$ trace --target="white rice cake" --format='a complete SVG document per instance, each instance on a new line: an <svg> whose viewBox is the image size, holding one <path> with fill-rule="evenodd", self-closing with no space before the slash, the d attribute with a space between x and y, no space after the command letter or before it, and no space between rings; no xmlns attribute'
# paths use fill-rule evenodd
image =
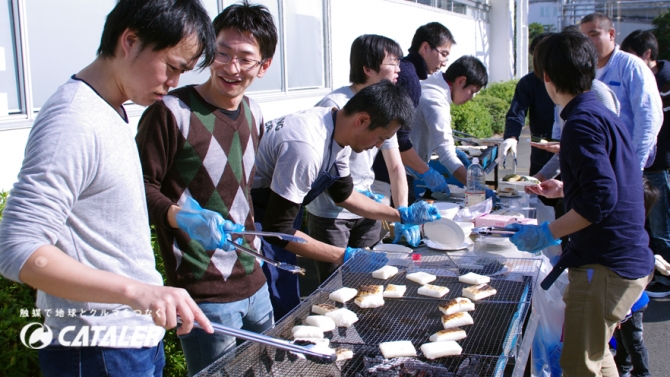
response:
<svg viewBox="0 0 670 377"><path fill-rule="evenodd" d="M463 329L457 327L441 330L430 336L429 340L432 342L455 341L463 339L467 337L466 333Z"/></svg>
<svg viewBox="0 0 670 377"><path fill-rule="evenodd" d="M353 358L353 351L349 349L343 348L339 348L335 349L337 357L336 361L340 361L349 359Z"/></svg>
<svg viewBox="0 0 670 377"><path fill-rule="evenodd" d="M475 304L469 299L461 297L456 298L451 300L448 303L439 305L438 307L441 312L446 315L467 311L473 311L475 308Z"/></svg>
<svg viewBox="0 0 670 377"><path fill-rule="evenodd" d="M319 327L306 325L298 325L293 327L291 331L294 338L307 339L314 338L319 339L324 338L323 330Z"/></svg>
<svg viewBox="0 0 670 377"><path fill-rule="evenodd" d="M364 285L359 287L358 292L358 297L375 296L383 296L384 286L382 285Z"/></svg>
<svg viewBox="0 0 670 377"><path fill-rule="evenodd" d="M338 309L335 305L327 304L323 303L325 304L318 304L312 305L312 309L311 309L313 313L321 315L324 315L329 312Z"/></svg>
<svg viewBox="0 0 670 377"><path fill-rule="evenodd" d="M429 284L426 284L418 289L418 294L436 298L440 298L447 294L450 290L446 287Z"/></svg>
<svg viewBox="0 0 670 377"><path fill-rule="evenodd" d="M406 286L404 285L400 285L388 284L388 285L384 291L383 296L383 297L388 298L402 298L406 290Z"/></svg>
<svg viewBox="0 0 670 377"><path fill-rule="evenodd" d="M436 276L434 275L423 272L418 272L414 273L406 274L406 278L421 285L427 284L436 280Z"/></svg>
<svg viewBox="0 0 670 377"><path fill-rule="evenodd" d="M388 265L372 272L372 274L373 278L382 279L386 280L387 279L397 274L399 269L393 266Z"/></svg>
<svg viewBox="0 0 670 377"><path fill-rule="evenodd" d="M465 312L461 312L448 315L444 315L441 317L441 321L445 329L463 326L468 325L472 325L474 322L472 318L469 313Z"/></svg>
<svg viewBox="0 0 670 377"><path fill-rule="evenodd" d="M490 277L477 274L473 272L470 272L466 274L458 277L459 281L468 284L476 285L481 284L489 283L490 281Z"/></svg>
<svg viewBox="0 0 670 377"><path fill-rule="evenodd" d="M393 341L389 342L383 342L378 345L384 358L388 359L398 357L413 357L417 356L416 350L413 345L410 341Z"/></svg>
<svg viewBox="0 0 670 377"><path fill-rule="evenodd" d="M496 294L497 290L487 284L480 284L473 286L467 287L462 289L462 293L465 297L469 298L474 301L477 301L482 299Z"/></svg>
<svg viewBox="0 0 670 377"><path fill-rule="evenodd" d="M442 357L460 355L462 352L462 348L459 344L454 341L445 341L443 342L438 342L426 343L420 346L422 352L427 359L434 359Z"/></svg>
<svg viewBox="0 0 670 377"><path fill-rule="evenodd" d="M314 326L320 328L324 332L328 332L334 330L336 327L335 323L332 318L328 317L324 315L311 315L306 318L305 322L309 325Z"/></svg>
<svg viewBox="0 0 670 377"><path fill-rule="evenodd" d="M356 305L357 305L361 308L375 308L380 307L384 305L384 301L383 296L379 295L370 295L368 296L360 296L356 297L354 301Z"/></svg>
<svg viewBox="0 0 670 377"><path fill-rule="evenodd" d="M329 294L329 299L340 302L345 303L353 298L357 296L358 292L355 288L343 287Z"/></svg>
<svg viewBox="0 0 670 377"><path fill-rule="evenodd" d="M333 319L335 323L338 327L350 327L354 323L358 321L357 315L353 312L345 308L341 308L327 313L325 315Z"/></svg>

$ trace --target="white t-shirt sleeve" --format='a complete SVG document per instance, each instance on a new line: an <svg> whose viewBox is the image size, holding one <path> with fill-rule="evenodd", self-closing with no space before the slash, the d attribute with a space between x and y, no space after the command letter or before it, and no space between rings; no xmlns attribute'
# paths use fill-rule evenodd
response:
<svg viewBox="0 0 670 377"><path fill-rule="evenodd" d="M351 148L347 146L338 153L337 158L335 162L335 166L336 166L340 177L345 177L351 175L350 166L350 156L352 152Z"/></svg>
<svg viewBox="0 0 670 377"><path fill-rule="evenodd" d="M295 203L301 203L311 188L312 184L318 177L323 157L323 152L316 151L312 146L307 143L299 141L282 142L277 149L277 160L272 178L271 189L285 199Z"/></svg>
<svg viewBox="0 0 670 377"><path fill-rule="evenodd" d="M395 148L399 148L399 146L396 133L392 137L383 142L381 146L380 150L386 150Z"/></svg>

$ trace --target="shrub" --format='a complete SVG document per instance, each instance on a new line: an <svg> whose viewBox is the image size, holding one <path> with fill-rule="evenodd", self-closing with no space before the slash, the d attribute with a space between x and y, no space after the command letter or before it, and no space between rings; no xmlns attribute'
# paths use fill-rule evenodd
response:
<svg viewBox="0 0 670 377"><path fill-rule="evenodd" d="M492 127L493 120L491 115L486 107L480 103L475 101L470 101L458 106L451 106L452 129L470 134L480 138L486 138L492 136Z"/></svg>
<svg viewBox="0 0 670 377"><path fill-rule="evenodd" d="M475 97L474 101L486 107L489 113L492 117L492 132L495 134L502 134L504 131L507 111L509 110L510 104L504 100L490 95L482 95L480 94Z"/></svg>
<svg viewBox="0 0 670 377"><path fill-rule="evenodd" d="M508 108L512 101L518 80L511 80L503 82L491 83L487 87L483 89L479 92L478 96L482 96L486 95L498 98L504 100L507 104Z"/></svg>

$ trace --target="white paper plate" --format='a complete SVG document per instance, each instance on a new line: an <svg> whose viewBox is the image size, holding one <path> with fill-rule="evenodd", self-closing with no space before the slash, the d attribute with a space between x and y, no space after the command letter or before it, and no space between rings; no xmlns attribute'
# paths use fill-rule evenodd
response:
<svg viewBox="0 0 670 377"><path fill-rule="evenodd" d="M412 253L413 249L410 248L402 245L394 244L385 244L381 243L374 246L373 250L378 251L390 252L407 253Z"/></svg>
<svg viewBox="0 0 670 377"><path fill-rule="evenodd" d="M451 220L443 218L442 219L424 224L424 233L428 239L450 248L458 248L464 243L465 233L461 226Z"/></svg>
<svg viewBox="0 0 670 377"><path fill-rule="evenodd" d="M429 239L425 238L423 240L427 247L431 248L432 249L444 251L450 251L459 250L467 248L472 245L472 242L464 241L464 243L458 247L452 248L453 247L448 247L432 241Z"/></svg>

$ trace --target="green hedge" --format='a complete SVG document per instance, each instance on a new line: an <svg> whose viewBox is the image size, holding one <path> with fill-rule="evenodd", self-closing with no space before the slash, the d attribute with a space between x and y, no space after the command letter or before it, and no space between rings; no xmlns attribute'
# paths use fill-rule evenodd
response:
<svg viewBox="0 0 670 377"><path fill-rule="evenodd" d="M492 118L492 132L495 134L501 134L504 132L506 115L511 104L504 100L487 94L482 95L477 95L473 101L483 105L488 111Z"/></svg>
<svg viewBox="0 0 670 377"><path fill-rule="evenodd" d="M494 83L483 89L475 96L473 100L458 106L452 104L451 108L452 124L452 128L455 130L468 133L481 138L485 138L490 137L494 134L500 134L504 132L506 114L510 106L518 80L510 80L510 81Z"/></svg>
<svg viewBox="0 0 670 377"><path fill-rule="evenodd" d="M493 119L487 108L478 102L474 101L469 101L464 104L456 106L451 106L452 125L453 129L470 134L480 138L487 138L492 136L492 129Z"/></svg>

